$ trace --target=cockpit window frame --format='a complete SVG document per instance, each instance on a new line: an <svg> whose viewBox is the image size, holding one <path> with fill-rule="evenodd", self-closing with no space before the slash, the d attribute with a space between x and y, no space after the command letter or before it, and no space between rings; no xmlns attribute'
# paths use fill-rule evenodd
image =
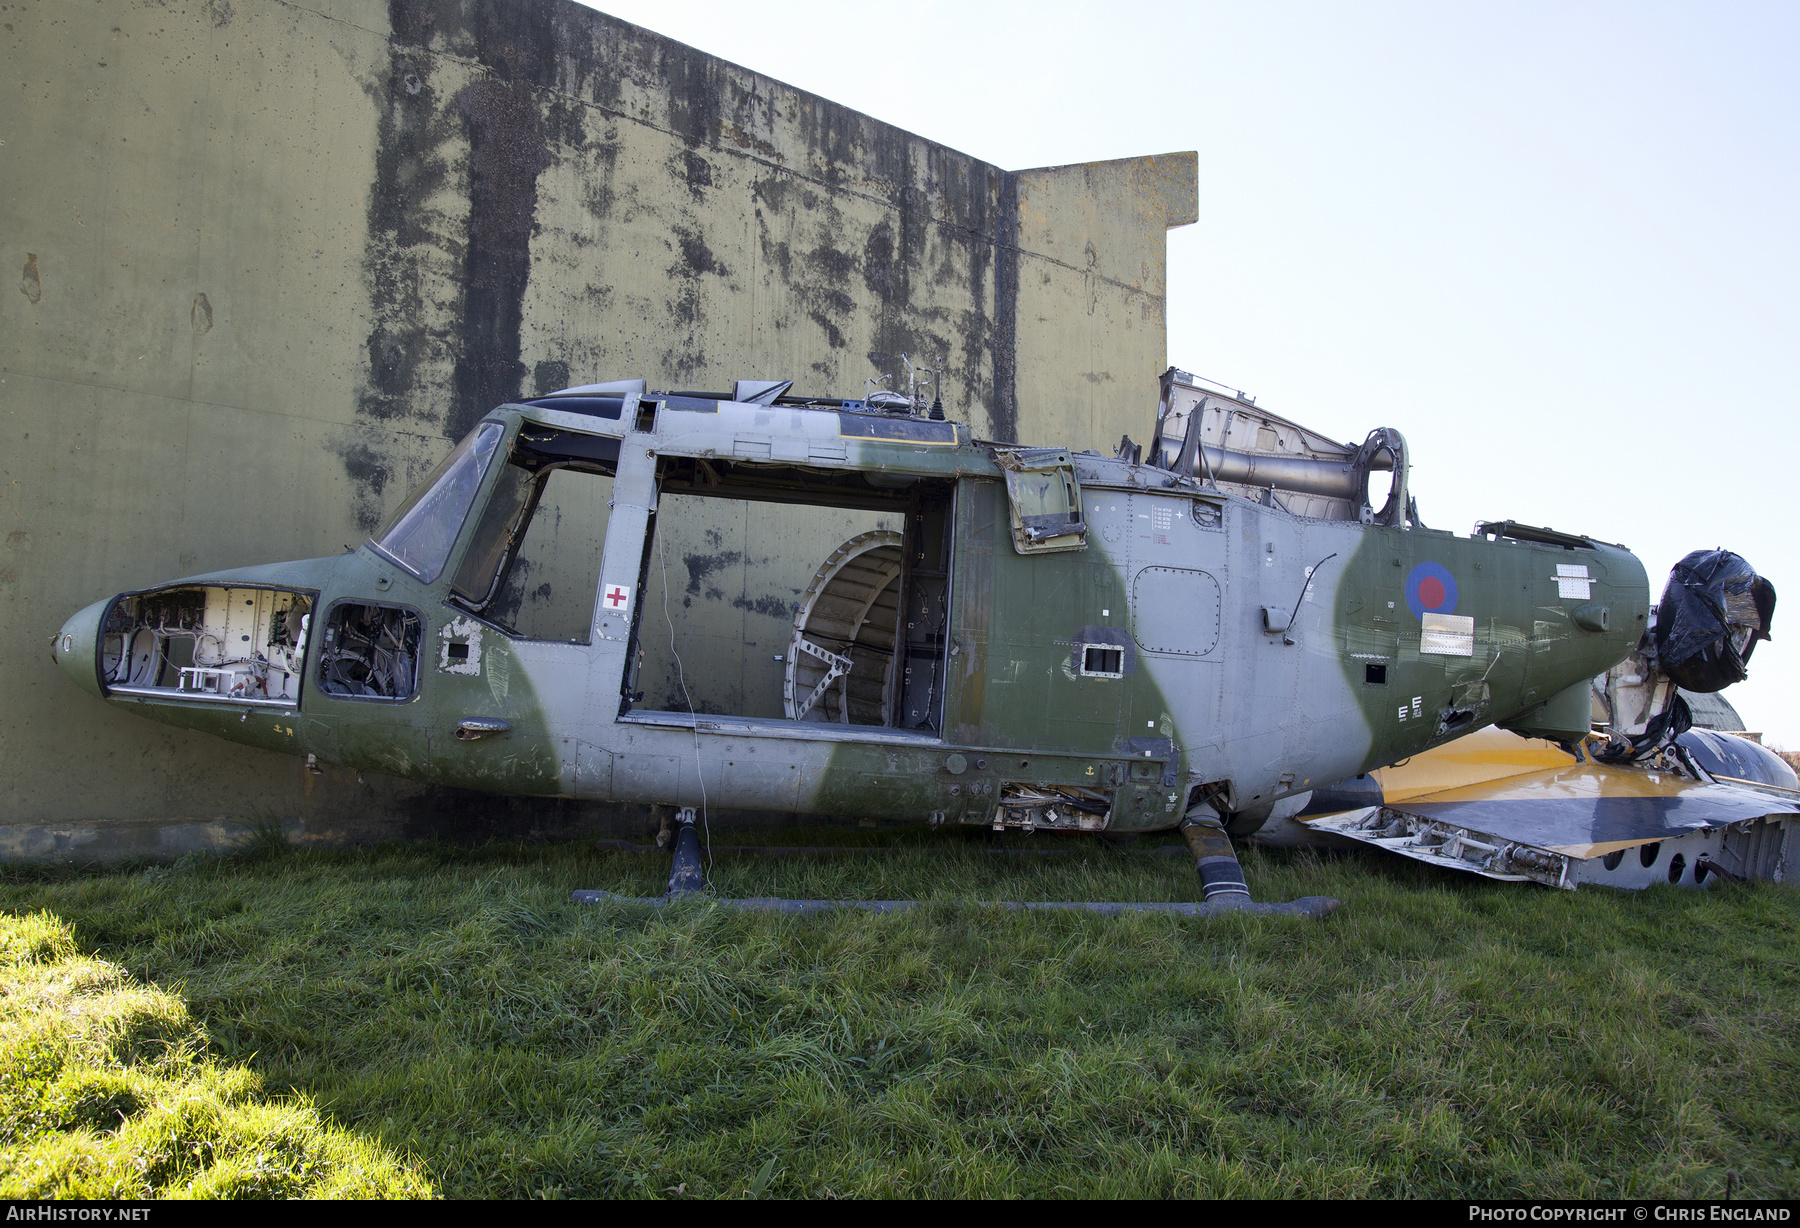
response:
<svg viewBox="0 0 1800 1228"><path fill-rule="evenodd" d="M502 588L537 512L550 472L562 469L614 477L617 470L620 442L616 436L545 424L528 418L511 420L504 448L504 463L492 467L465 523L464 539L453 556L455 567L445 567L449 578L445 603L513 640L533 639L489 614L489 609ZM506 521L504 545L487 580L486 590L477 600L462 586L463 574L480 535L491 525L488 514L508 469L519 468L531 475L525 499Z"/></svg>
<svg viewBox="0 0 1800 1228"><path fill-rule="evenodd" d="M450 576L449 601L474 613L482 613L494 599L522 543L525 531L535 514L550 466L531 468L518 464L510 454L504 464L496 468L496 480L475 517L470 539ZM486 587L478 596L463 586L476 577L464 574L476 561L475 553L481 544L481 537L491 529L503 533L503 539L497 539L498 553L491 556L491 563L482 569L486 574ZM514 468L525 475L523 496L502 525L490 516L501 493L500 484Z"/></svg>
<svg viewBox="0 0 1800 1228"><path fill-rule="evenodd" d="M518 423L488 418L477 424L433 470L378 532L368 538L366 543L374 553L428 585L437 583L454 561L459 562L466 538L471 531L472 512L478 506L485 507L486 499L497 472L495 457L508 457ZM494 432L494 443L478 461L479 473L457 515L458 521L441 553L430 559L428 566L417 566L384 544L451 474L458 460L471 453L489 430Z"/></svg>

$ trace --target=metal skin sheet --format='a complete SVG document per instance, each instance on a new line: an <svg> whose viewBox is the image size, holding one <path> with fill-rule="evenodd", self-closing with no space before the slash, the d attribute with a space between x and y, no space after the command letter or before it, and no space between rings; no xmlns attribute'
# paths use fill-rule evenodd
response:
<svg viewBox="0 0 1800 1228"><path fill-rule="evenodd" d="M1321 813L1370 803L1365 795L1372 787L1375 801L1400 802L1448 790L1567 767L1577 762L1573 756L1553 743L1542 739L1527 739L1493 726L1464 736L1393 765L1369 772L1366 782L1355 789L1357 796L1348 806L1330 806L1331 788L1316 792L1312 812Z"/></svg>
<svg viewBox="0 0 1800 1228"><path fill-rule="evenodd" d="M1800 815L1777 813L1718 826L1707 825L1667 831L1658 839L1559 847L1537 845L1473 826L1483 816L1451 811L1471 825L1418 815L1407 809L1372 807L1309 819L1304 825L1310 835L1371 847L1431 865L1501 881L1530 882L1572 890L1585 883L1637 890L1660 883L1701 888L1726 878L1790 881L1790 833Z"/></svg>
<svg viewBox="0 0 1800 1228"><path fill-rule="evenodd" d="M1800 798L1787 802L1736 786L1673 779L1663 772L1630 773L1582 765L1560 771L1508 780L1498 794L1488 786L1476 786L1401 803L1392 808L1582 859L1651 841L1675 838L1696 832L1771 817L1800 817Z"/></svg>
<svg viewBox="0 0 1800 1228"><path fill-rule="evenodd" d="M1006 786L1099 788L1111 799L1110 831L1171 829L1201 790L1223 785L1234 809L1253 810L1420 753L1474 727L1515 717L1624 658L1641 633L1650 600L1643 568L1627 550L1460 537L1432 529L1309 519L1152 467L1075 452L1087 548L1028 557L1014 550L1003 474L992 451L954 423L855 437L836 410L710 402L712 412L644 411L631 393L616 420L536 406L501 406L487 420L504 425L507 449L525 422L619 442L593 625L585 642L528 640L488 624L475 674L426 666L410 699L378 704L305 688L294 712L107 694L96 678L103 601L70 618L56 659L84 689L146 717L338 764L493 792L987 825ZM780 720L641 711L621 699L640 637L656 625L643 608L663 467L678 457L745 465L744 439L767 440L767 475L796 487L870 473L881 490L911 478L935 479L952 492L938 732L852 725L826 733ZM427 645L464 612L448 601L447 580L424 584L367 545L340 556L190 578L183 584L272 582L319 592L319 610L341 600L374 600L419 611ZM1421 652L1421 618L1410 609L1407 582L1423 563L1455 580L1430 589L1436 612L1474 620L1467 657ZM1133 668L1116 676L1083 675L1071 667L1072 648L1093 627L1133 634ZM1593 599L1611 604L1611 632L1580 630L1550 576L1573 555L1588 568ZM443 573L453 577L497 477L489 472ZM469 741L454 736L467 717L504 722L510 732ZM1132 596L1161 593L1180 608L1147 612ZM1279 634L1265 628L1264 606L1290 613Z"/></svg>
<svg viewBox="0 0 1800 1228"><path fill-rule="evenodd" d="M1270 843L1292 845L1348 840L1435 865L1506 881L1536 881L1569 888L1588 882L1637 889L1663 881L1704 887L1712 870L1741 877L1782 876L1780 857L1743 859L1739 841L1783 840L1786 821L1800 819L1800 796L1790 771L1768 751L1742 738L1700 729L1681 734L1680 745L1707 772L1730 769L1765 779L1704 781L1661 768L1592 762L1541 740L1525 739L1496 729L1478 732L1397 765L1318 790L1306 815L1267 833ZM1619 857L1634 848L1641 856Z"/></svg>

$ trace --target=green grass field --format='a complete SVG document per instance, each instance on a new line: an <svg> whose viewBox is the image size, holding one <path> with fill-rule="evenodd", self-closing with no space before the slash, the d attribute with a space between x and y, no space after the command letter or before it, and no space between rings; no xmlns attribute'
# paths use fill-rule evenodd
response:
<svg viewBox="0 0 1800 1228"><path fill-rule="evenodd" d="M713 878L721 894L943 900L905 915L746 916L697 899L664 909L568 903L573 887L660 894L666 860L572 846L279 851L104 872L3 871L0 942L0 1194L216 1192L479 1196L1718 1196L1730 1178L1739 1196L1800 1196L1800 892L1781 887L1572 893L1456 880L1396 861L1249 854L1245 870L1258 899L1334 894L1345 907L1328 921L1016 913L957 903L983 899L1195 900L1198 882L1186 860L1084 846L1064 858L991 857L976 838L843 834L905 842L887 855L798 861L720 857Z"/></svg>

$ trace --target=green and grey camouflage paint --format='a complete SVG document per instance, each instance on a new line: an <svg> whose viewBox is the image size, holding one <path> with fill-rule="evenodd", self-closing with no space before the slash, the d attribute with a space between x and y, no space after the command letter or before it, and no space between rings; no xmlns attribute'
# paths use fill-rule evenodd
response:
<svg viewBox="0 0 1800 1228"><path fill-rule="evenodd" d="M632 394L617 421L538 406L503 405L484 419L504 427L502 458L524 424L617 441L618 457L592 632L585 643L522 639L448 602L450 580L503 464L491 464L441 577L427 584L368 544L344 555L192 577L164 587L278 587L311 595L316 633L297 702L245 704L219 696L124 694L100 679L101 630L115 597L74 614L56 640L56 660L87 691L149 718L331 763L499 793L992 824L1008 791L1072 786L1109 796L1108 831L1170 829L1204 797L1252 828L1275 804L1494 723L1534 734L1571 737L1585 729L1588 682L1632 651L1650 607L1641 563L1624 548L1467 537L1428 529L1306 519L1157 468L1089 454L1074 455L1086 548L1031 555L1016 550L997 450L947 422L884 432L836 410L717 402L696 413L690 403ZM691 457L780 475L797 489L850 472L953 486L945 630L935 641L942 680L936 731L635 710L627 695L662 465ZM316 684L317 616L342 600L415 609L425 620L418 686L404 701L333 696ZM1448 651L1421 626L1425 613L1470 620ZM1116 651L1097 672L1082 668L1087 646ZM506 731L472 738L458 726L474 718ZM1586 569L1578 587L1557 578L1570 565ZM441 647L454 640L471 648L454 662Z"/></svg>

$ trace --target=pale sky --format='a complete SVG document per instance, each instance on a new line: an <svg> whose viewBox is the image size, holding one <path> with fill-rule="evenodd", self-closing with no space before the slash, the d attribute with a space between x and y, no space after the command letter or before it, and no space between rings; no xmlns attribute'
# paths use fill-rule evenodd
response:
<svg viewBox="0 0 1800 1228"><path fill-rule="evenodd" d="M1011 170L1190 149L1200 151L1200 224L1169 232L1169 361L1257 395L1259 405L1350 442L1382 424L1401 429L1415 453L1412 486L1426 524L1467 533L1475 520L1511 518L1625 543L1646 563L1655 599L1673 562L1690 550L1723 546L1745 555L1785 597L1746 681L1725 694L1769 743L1800 749L1800 552L1793 540L1800 354L1800 3L1079 3L605 0L592 6Z"/></svg>

